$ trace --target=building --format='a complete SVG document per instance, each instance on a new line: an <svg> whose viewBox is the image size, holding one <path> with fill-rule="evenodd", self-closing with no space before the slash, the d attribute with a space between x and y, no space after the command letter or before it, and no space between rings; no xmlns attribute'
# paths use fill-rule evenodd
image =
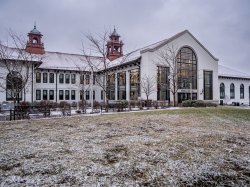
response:
<svg viewBox="0 0 250 187"><path fill-rule="evenodd" d="M176 82L177 88L176 100L180 103L184 100L190 99L229 104L236 103L250 105L250 75L246 75L229 69L219 65L219 60L215 57L187 30L181 32L170 38L158 42L123 55L123 44L115 28L107 44L107 61L108 59L107 74L105 90L108 100L135 100L142 99L161 100L174 101L174 95L171 91L173 87L174 79L170 79L173 75L177 76ZM83 99L89 100L103 101L105 96L103 88L97 80L103 78L104 71L102 62L104 58L95 56L87 56L76 54L53 52L46 51L42 39L42 35L35 26L28 34L28 39L25 50L29 54L33 54L41 60L32 60L32 65L26 68L30 69L29 84L19 94L20 100L32 102L37 101L48 100L56 102L64 101L73 102L77 102ZM176 66L174 70L167 64L159 60L159 55L166 51L170 52L170 46L174 47ZM11 73L5 70L4 59L1 57L0 83L7 88L8 82ZM14 99L10 96L12 93L11 89L2 89L0 93L0 101L10 101ZM143 80L150 80L147 83L151 90L150 95L142 88L145 83ZM94 63L98 68L92 69L87 59ZM12 47L8 50L15 50Z"/></svg>

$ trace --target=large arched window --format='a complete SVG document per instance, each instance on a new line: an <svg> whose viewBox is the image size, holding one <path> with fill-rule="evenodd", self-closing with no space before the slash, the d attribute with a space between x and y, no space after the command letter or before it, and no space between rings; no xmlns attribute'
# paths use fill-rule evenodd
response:
<svg viewBox="0 0 250 187"><path fill-rule="evenodd" d="M231 83L230 88L230 99L234 99L235 97L235 87L233 83Z"/></svg>
<svg viewBox="0 0 250 187"><path fill-rule="evenodd" d="M224 83L221 83L220 86L220 99L224 99L225 97L225 87Z"/></svg>
<svg viewBox="0 0 250 187"><path fill-rule="evenodd" d="M244 99L244 85L242 83L240 86L240 99Z"/></svg>
<svg viewBox="0 0 250 187"><path fill-rule="evenodd" d="M22 100L22 78L21 74L15 71L13 71L9 73L6 78L6 100L18 100L16 101Z"/></svg>
<svg viewBox="0 0 250 187"><path fill-rule="evenodd" d="M178 83L178 88L181 89L197 89L197 60L196 56L194 52L191 48L187 47L182 47L184 48L181 48L177 55L177 65Z"/></svg>

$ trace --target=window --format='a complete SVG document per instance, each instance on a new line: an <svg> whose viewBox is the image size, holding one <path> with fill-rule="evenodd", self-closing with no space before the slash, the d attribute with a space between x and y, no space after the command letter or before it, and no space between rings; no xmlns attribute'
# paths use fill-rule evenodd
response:
<svg viewBox="0 0 250 187"><path fill-rule="evenodd" d="M95 91L93 91L93 100L95 100Z"/></svg>
<svg viewBox="0 0 250 187"><path fill-rule="evenodd" d="M65 83L68 84L70 83L70 74L65 74Z"/></svg>
<svg viewBox="0 0 250 187"><path fill-rule="evenodd" d="M49 83L54 83L54 73L50 73L49 76Z"/></svg>
<svg viewBox="0 0 250 187"><path fill-rule="evenodd" d="M233 83L231 83L230 88L230 99L234 99L235 97L235 87Z"/></svg>
<svg viewBox="0 0 250 187"><path fill-rule="evenodd" d="M87 75L85 76L86 80L86 84L90 84L90 75Z"/></svg>
<svg viewBox="0 0 250 187"><path fill-rule="evenodd" d="M82 90L80 90L80 100L84 100L84 91Z"/></svg>
<svg viewBox="0 0 250 187"><path fill-rule="evenodd" d="M211 71L204 71L204 100L212 100L213 98L213 72Z"/></svg>
<svg viewBox="0 0 250 187"><path fill-rule="evenodd" d="M177 68L178 84L178 88L181 89L188 89L192 88L193 89L197 89L197 60L196 56L194 52L191 48L185 47L184 47L178 52L177 57Z"/></svg>
<svg viewBox="0 0 250 187"><path fill-rule="evenodd" d="M71 100L75 100L75 90L71 90Z"/></svg>
<svg viewBox="0 0 250 187"><path fill-rule="evenodd" d="M41 73L40 72L36 72L36 83L41 83Z"/></svg>
<svg viewBox="0 0 250 187"><path fill-rule="evenodd" d="M90 95L89 91L86 91L86 100L89 100L90 99Z"/></svg>
<svg viewBox="0 0 250 187"><path fill-rule="evenodd" d="M60 74L59 77L59 83L64 83L64 74Z"/></svg>
<svg viewBox="0 0 250 187"><path fill-rule="evenodd" d="M130 70L130 100L138 100L138 98L140 95L140 73L139 69L133 69L135 70Z"/></svg>
<svg viewBox="0 0 250 187"><path fill-rule="evenodd" d="M47 83L48 81L48 74L47 73L43 73L43 83Z"/></svg>
<svg viewBox="0 0 250 187"><path fill-rule="evenodd" d="M169 100L170 95L169 84L168 75L169 77L169 67L162 67L158 66L157 69L157 100Z"/></svg>
<svg viewBox="0 0 250 187"><path fill-rule="evenodd" d="M96 75L93 75L93 85L95 85L96 79Z"/></svg>
<svg viewBox="0 0 250 187"><path fill-rule="evenodd" d="M47 90L43 90L43 100L48 100L48 95Z"/></svg>
<svg viewBox="0 0 250 187"><path fill-rule="evenodd" d="M242 83L240 86L240 99L244 99L244 85Z"/></svg>
<svg viewBox="0 0 250 187"><path fill-rule="evenodd" d="M70 96L69 98L69 90L65 90L65 100L69 100Z"/></svg>
<svg viewBox="0 0 250 187"><path fill-rule="evenodd" d="M18 101L22 100L22 93L23 89L22 85L23 83L21 74L15 71L13 71L9 73L6 78L6 99L7 101L16 99Z"/></svg>
<svg viewBox="0 0 250 187"><path fill-rule="evenodd" d="M118 100L126 100L126 73L125 71L123 72L117 73L117 86Z"/></svg>
<svg viewBox="0 0 250 187"><path fill-rule="evenodd" d="M105 99L104 98L104 92L105 91L101 90L101 100Z"/></svg>
<svg viewBox="0 0 250 187"><path fill-rule="evenodd" d="M36 100L41 100L41 90L36 90Z"/></svg>
<svg viewBox="0 0 250 187"><path fill-rule="evenodd" d="M49 100L54 100L54 90L49 90Z"/></svg>
<svg viewBox="0 0 250 187"><path fill-rule="evenodd" d="M63 90L59 90L59 100L63 100L64 98Z"/></svg>
<svg viewBox="0 0 250 187"><path fill-rule="evenodd" d="M84 75L80 75L80 84L84 84Z"/></svg>
<svg viewBox="0 0 250 187"><path fill-rule="evenodd" d="M106 86L107 92L107 99L111 100L115 100L115 74L113 73L107 76L107 88Z"/></svg>
<svg viewBox="0 0 250 187"><path fill-rule="evenodd" d="M220 86L220 99L225 99L225 87L224 83L221 83Z"/></svg>
<svg viewBox="0 0 250 187"><path fill-rule="evenodd" d="M71 74L71 84L75 84L76 82L76 75L75 74Z"/></svg>

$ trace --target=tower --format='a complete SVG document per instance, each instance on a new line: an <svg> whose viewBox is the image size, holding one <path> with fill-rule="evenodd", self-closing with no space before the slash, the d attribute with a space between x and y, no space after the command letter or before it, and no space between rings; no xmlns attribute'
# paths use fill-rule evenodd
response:
<svg viewBox="0 0 250 187"><path fill-rule="evenodd" d="M107 58L111 61L112 61L122 56L123 56L122 45L123 47L123 42L119 40L120 36L116 31L115 27L113 33L109 36L109 40L106 45L107 47Z"/></svg>
<svg viewBox="0 0 250 187"><path fill-rule="evenodd" d="M28 34L29 39L28 40L26 45L26 49L25 50L30 53L39 54L43 54L45 53L44 49L44 45L41 40L41 39L43 35L36 29L36 25L35 23L33 30L31 30Z"/></svg>

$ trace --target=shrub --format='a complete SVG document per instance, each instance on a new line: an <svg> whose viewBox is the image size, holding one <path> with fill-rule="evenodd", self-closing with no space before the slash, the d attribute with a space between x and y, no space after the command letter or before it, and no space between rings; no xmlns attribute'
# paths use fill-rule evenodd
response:
<svg viewBox="0 0 250 187"><path fill-rule="evenodd" d="M205 102L200 100L196 100L193 104L194 107L206 107L206 103Z"/></svg>
<svg viewBox="0 0 250 187"><path fill-rule="evenodd" d="M29 109L31 105L30 102L23 101L19 103L19 106L23 109Z"/></svg>
<svg viewBox="0 0 250 187"><path fill-rule="evenodd" d="M193 107L195 102L197 101L195 100L184 100L186 101L182 101L182 106L185 107Z"/></svg>
<svg viewBox="0 0 250 187"><path fill-rule="evenodd" d="M59 107L62 108L69 108L70 106L70 104L69 103L65 101L61 101L59 104Z"/></svg>

